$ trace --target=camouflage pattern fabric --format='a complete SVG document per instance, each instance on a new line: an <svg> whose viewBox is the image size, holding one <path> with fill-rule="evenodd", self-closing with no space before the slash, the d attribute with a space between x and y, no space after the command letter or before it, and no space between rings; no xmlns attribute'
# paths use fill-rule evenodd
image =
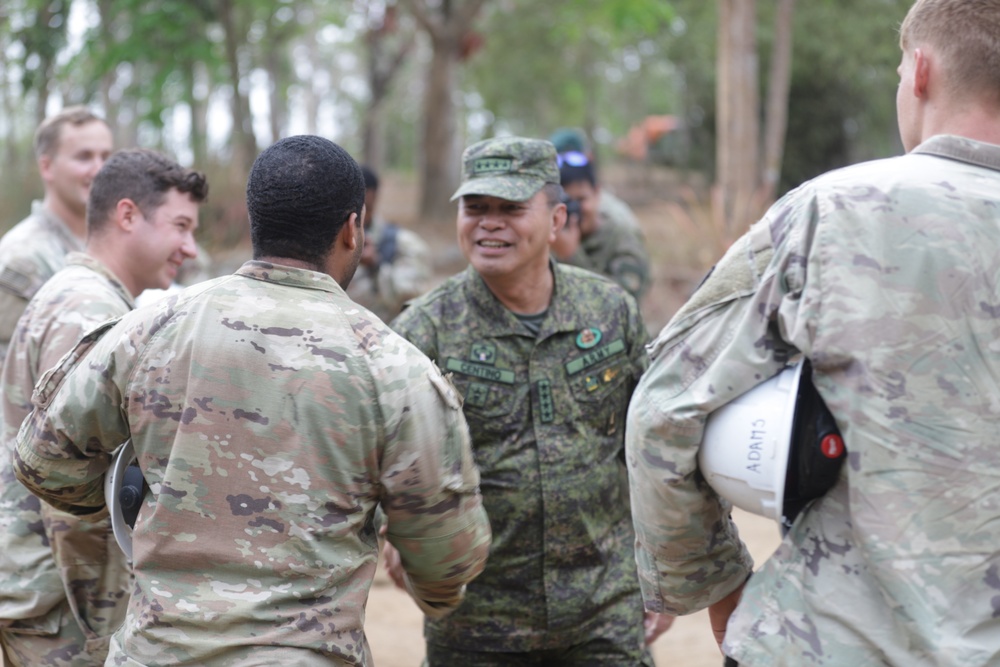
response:
<svg viewBox="0 0 1000 667"><path fill-rule="evenodd" d="M623 456L623 420L632 389L646 365L646 332L634 300L609 280L573 267L554 265L554 294L537 338L492 293L471 267L410 304L391 325L451 374L464 399L464 407L481 476L483 499L493 527L494 541L485 572L469 586L465 602L448 618L426 622L427 643L465 650L491 652L526 652L573 646L595 635L608 619L617 619L607 632L634 652L641 652L643 613L634 563L633 540Z"/></svg>
<svg viewBox="0 0 1000 667"><path fill-rule="evenodd" d="M626 204L606 190L602 190L598 212L599 226L593 233L581 239L580 248L567 263L587 269L611 278L638 300L642 299L650 285L650 269L648 255L645 248L646 241L636 218Z"/></svg>
<svg viewBox="0 0 1000 667"><path fill-rule="evenodd" d="M397 226L396 255L391 262L384 261L374 270L360 265L347 290L351 299L373 312L386 323L400 313L405 302L422 294L428 289L431 276L430 249L421 237L412 231ZM365 231L366 238L378 248L388 222L377 216Z"/></svg>
<svg viewBox="0 0 1000 667"><path fill-rule="evenodd" d="M975 667L996 664L1000 653L1000 546L996 492L1000 392L1000 264L1000 147L951 136L937 136L906 156L863 164L826 174L786 195L726 255L689 304L671 320L650 349L653 360L631 403L626 437L641 584L648 609L683 614L711 605L742 584L752 564L730 518L730 506L713 493L698 473L696 457L706 415L778 372L790 356L800 352L812 361L816 387L837 420L849 453L838 485L801 514L773 557L750 579L729 625L723 650L744 666L888 665Z"/></svg>
<svg viewBox="0 0 1000 667"><path fill-rule="evenodd" d="M483 140L466 148L462 157L463 168L462 183L450 200L454 201L465 195L479 195L492 196L513 201L528 201L547 183L560 184L560 177L557 165L555 147L548 141L518 137L502 137Z"/></svg>
<svg viewBox="0 0 1000 667"><path fill-rule="evenodd" d="M112 330L94 332L37 386L34 400L38 408L22 427L14 461L17 477L34 491L68 512L104 515L102 481L112 450L130 436L150 489L133 533L135 586L125 622L112 639L108 665L370 665L370 656L363 630L364 608L376 566L378 543L373 517L380 502L387 518L387 539L399 550L414 595L443 612L459 604L466 583L480 572L489 549L489 525L477 490L479 482L458 395L432 363L370 313L352 302L329 275L251 260L233 275L199 284L125 316Z"/></svg>
<svg viewBox="0 0 1000 667"><path fill-rule="evenodd" d="M71 667L104 664L110 635L123 622L130 584L129 566L112 536L109 521L90 523L42 503L15 479L11 459L19 426L31 410L31 394L38 377L72 349L86 332L103 321L123 315L133 308L133 298L119 281L99 261L75 251L66 256L67 266L46 283L29 303L15 331L2 374L2 434L5 456L0 457L0 541L0 639L13 659L23 664Z"/></svg>
<svg viewBox="0 0 1000 667"><path fill-rule="evenodd" d="M31 298L43 284L65 265L65 256L72 251L82 251L84 247L83 240L74 235L66 225L52 213L45 209L38 200L32 203L32 214L10 229L0 240L0 360L5 357L8 344L20 317Z"/></svg>

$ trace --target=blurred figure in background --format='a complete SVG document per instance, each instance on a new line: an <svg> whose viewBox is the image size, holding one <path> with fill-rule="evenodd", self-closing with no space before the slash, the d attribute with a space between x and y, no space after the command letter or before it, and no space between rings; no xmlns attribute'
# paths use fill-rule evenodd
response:
<svg viewBox="0 0 1000 667"><path fill-rule="evenodd" d="M599 185L592 153L588 150L582 134L575 130L561 129L553 134L553 143L557 149L561 183L567 195L579 203L581 215L580 228L581 241L579 250L565 261L609 277L621 285L640 302L650 285L650 266L643 233L637 219L627 204Z"/></svg>
<svg viewBox="0 0 1000 667"><path fill-rule="evenodd" d="M91 182L113 150L112 132L104 120L84 107L68 107L43 121L36 131L33 148L44 187L44 199L33 203L31 214L7 232L0 241L0 360L4 357L14 329L28 302L43 284L65 265L65 257L70 251L83 251L86 234L86 208Z"/></svg>
<svg viewBox="0 0 1000 667"><path fill-rule="evenodd" d="M365 233L365 243L360 264L353 280L347 291L352 300L369 309L386 323L399 314L405 302L427 291L431 277L430 254L428 245L414 232L386 220L376 213L379 187L379 176L370 168L362 166L365 183L366 216L364 221Z"/></svg>

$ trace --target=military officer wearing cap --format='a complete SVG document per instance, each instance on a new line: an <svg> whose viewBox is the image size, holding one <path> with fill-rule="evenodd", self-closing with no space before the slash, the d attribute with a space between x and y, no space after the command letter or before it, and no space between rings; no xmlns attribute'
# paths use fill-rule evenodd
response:
<svg viewBox="0 0 1000 667"><path fill-rule="evenodd" d="M633 549L633 534L623 456L623 419L632 390L646 366L646 333L636 302L627 292L604 276L550 261L549 244L565 221L555 149L548 141L520 138L497 138L471 145L463 155L463 182L453 198L459 200L457 239L471 266L411 304L391 325L446 370L462 393L485 504L495 536L484 574L469 585L465 602L448 618L427 621L425 632L429 667L464 664L652 665L644 639L653 640L669 623L669 617L649 616L645 634Z"/></svg>

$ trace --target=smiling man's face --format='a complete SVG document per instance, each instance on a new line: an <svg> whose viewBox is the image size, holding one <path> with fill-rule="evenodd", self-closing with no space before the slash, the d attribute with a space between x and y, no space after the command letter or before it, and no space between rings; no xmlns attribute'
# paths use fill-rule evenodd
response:
<svg viewBox="0 0 1000 667"><path fill-rule="evenodd" d="M519 202L486 195L468 195L461 197L457 222L458 240L464 254L472 266L485 278L519 273L530 277L536 270L547 270L549 258L549 245L555 238L555 226L553 210L543 189L527 200Z"/></svg>

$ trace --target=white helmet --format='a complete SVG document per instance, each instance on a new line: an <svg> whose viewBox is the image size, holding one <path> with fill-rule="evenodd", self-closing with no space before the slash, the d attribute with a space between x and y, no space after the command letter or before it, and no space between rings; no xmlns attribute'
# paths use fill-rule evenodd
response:
<svg viewBox="0 0 1000 667"><path fill-rule="evenodd" d="M788 527L806 504L826 493L836 482L846 451L835 421L810 381L811 367L807 360L786 369L709 415L699 451L699 467L704 478L718 494L743 510L771 518Z"/></svg>
<svg viewBox="0 0 1000 667"><path fill-rule="evenodd" d="M131 562L132 558L132 530L148 486L139 467L131 440L127 440L119 449L115 455L111 466L106 474L104 488L105 500L109 510L114 536L119 546Z"/></svg>

